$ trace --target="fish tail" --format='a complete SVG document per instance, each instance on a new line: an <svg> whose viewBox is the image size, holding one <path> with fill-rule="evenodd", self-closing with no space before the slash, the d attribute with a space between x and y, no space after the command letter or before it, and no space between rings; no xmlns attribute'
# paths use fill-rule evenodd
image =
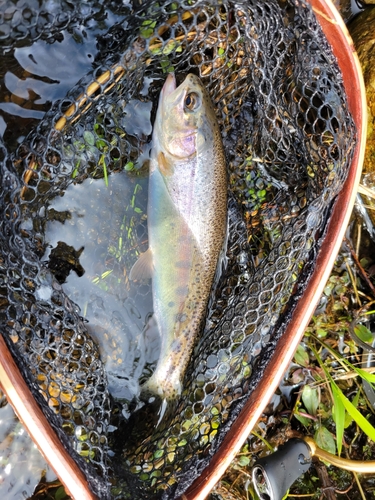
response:
<svg viewBox="0 0 375 500"><path fill-rule="evenodd" d="M159 385L157 388L155 381L151 375L149 380L142 385L141 390L140 399L147 404L152 406L155 417L155 427L158 427L163 420L174 414L177 402L177 393L164 392Z"/></svg>
<svg viewBox="0 0 375 500"><path fill-rule="evenodd" d="M164 417L166 417L170 414L172 410L170 402L169 403L167 399L163 398L160 405L158 413L158 420L156 424L156 428L158 428Z"/></svg>

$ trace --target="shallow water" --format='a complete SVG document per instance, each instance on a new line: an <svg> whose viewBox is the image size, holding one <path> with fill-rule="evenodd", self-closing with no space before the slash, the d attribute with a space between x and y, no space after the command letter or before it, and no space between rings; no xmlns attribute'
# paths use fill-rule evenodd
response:
<svg viewBox="0 0 375 500"><path fill-rule="evenodd" d="M109 385L109 390L115 398L130 400L139 394L139 381L146 364L154 363L158 359L159 345L159 336L150 328L147 333L153 337L146 342L142 333L152 309L152 302L150 288L147 284L143 285L144 291L129 281L128 275L136 254L133 247L138 244L132 215L144 212L146 207L142 204L147 188L147 179L141 178L136 182L124 172L108 176L108 187L103 179L96 180L88 179L81 184L70 186L63 195L54 199L47 211L46 237L47 250L43 258L51 266L61 257L55 257L54 252L61 242L77 251L81 250L78 261L67 277L63 286L65 292L80 308L82 314L88 322L89 332L99 345L102 358L105 362ZM69 258L69 252L62 250L62 258ZM130 203L134 195L135 204Z"/></svg>

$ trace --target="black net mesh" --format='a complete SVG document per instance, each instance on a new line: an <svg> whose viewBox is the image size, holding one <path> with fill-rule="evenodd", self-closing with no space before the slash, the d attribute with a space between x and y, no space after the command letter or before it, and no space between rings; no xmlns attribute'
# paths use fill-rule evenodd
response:
<svg viewBox="0 0 375 500"><path fill-rule="evenodd" d="M102 40L102 55L95 71L83 79L64 99L57 102L14 153L1 149L1 212L0 297L2 334L41 408L100 498L174 498L184 492L209 462L252 390L257 386L309 278L337 194L347 173L356 136L337 63L309 5L300 0L187 1L151 3L136 8ZM144 329L153 307L149 284L131 282L128 275L139 253L147 248L147 178L152 128L160 89L172 70L180 83L189 72L198 75L213 99L226 153L229 184L227 266L212 288L206 320L185 375L182 393L159 423L156 404L140 402L139 385L152 373L157 359L158 341ZM20 37L14 33L32 28L23 12L20 24L5 22L17 44ZM66 22L93 4L65 2L73 9ZM45 31L43 21L38 36Z"/></svg>
<svg viewBox="0 0 375 500"><path fill-rule="evenodd" d="M3 0L0 9L0 53L10 52L15 48L27 45L39 39L47 40L49 44L62 39L61 31L74 26L82 26L87 24L91 21L106 17L106 11L112 3L101 0L89 2L85 1L77 2L66 0L45 1L41 0ZM117 5L118 10L122 5Z"/></svg>

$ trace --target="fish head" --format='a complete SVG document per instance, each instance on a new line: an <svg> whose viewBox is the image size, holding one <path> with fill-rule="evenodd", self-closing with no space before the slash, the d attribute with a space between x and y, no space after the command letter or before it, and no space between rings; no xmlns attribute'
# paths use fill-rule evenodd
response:
<svg viewBox="0 0 375 500"><path fill-rule="evenodd" d="M197 155L201 149L205 147L206 143L213 138L213 128L217 127L215 113L209 96L198 77L193 74L188 74L182 84L177 87L175 77L172 72L167 78L160 95L154 133L157 137L161 151L177 159L185 159Z"/></svg>

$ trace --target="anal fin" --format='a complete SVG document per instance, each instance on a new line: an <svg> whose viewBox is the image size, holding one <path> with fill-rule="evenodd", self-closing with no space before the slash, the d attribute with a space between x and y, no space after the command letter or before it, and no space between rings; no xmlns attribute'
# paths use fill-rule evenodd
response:
<svg viewBox="0 0 375 500"><path fill-rule="evenodd" d="M152 278L153 270L153 265L152 252L150 247L146 252L142 253L131 269L129 276L130 280L135 281L147 280Z"/></svg>

